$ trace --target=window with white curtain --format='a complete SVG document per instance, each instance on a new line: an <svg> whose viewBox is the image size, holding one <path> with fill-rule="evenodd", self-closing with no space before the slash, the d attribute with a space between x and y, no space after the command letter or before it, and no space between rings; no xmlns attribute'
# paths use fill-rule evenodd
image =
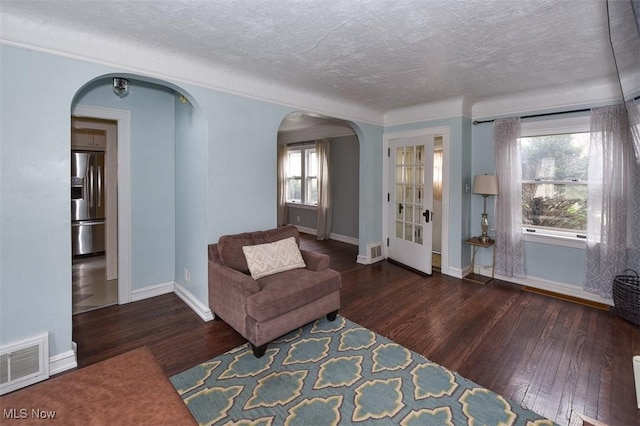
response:
<svg viewBox="0 0 640 426"><path fill-rule="evenodd" d="M287 160L286 179L287 183L286 198L287 203L291 203L309 205L317 205L318 196L317 183L317 159L315 145L296 145L287 147Z"/></svg>
<svg viewBox="0 0 640 426"><path fill-rule="evenodd" d="M520 143L522 168L522 209L523 233L574 239L586 239L587 218L588 180L587 176L590 138L588 116L559 119L552 119L522 123Z"/></svg>

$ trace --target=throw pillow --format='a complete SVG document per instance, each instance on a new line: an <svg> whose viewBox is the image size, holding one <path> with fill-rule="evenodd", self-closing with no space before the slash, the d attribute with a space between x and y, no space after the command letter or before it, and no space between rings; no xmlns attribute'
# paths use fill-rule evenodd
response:
<svg viewBox="0 0 640 426"><path fill-rule="evenodd" d="M246 246L242 247L252 278L257 279L266 276L298 268L302 268L306 267L298 246L294 237L290 237L285 239L270 243Z"/></svg>

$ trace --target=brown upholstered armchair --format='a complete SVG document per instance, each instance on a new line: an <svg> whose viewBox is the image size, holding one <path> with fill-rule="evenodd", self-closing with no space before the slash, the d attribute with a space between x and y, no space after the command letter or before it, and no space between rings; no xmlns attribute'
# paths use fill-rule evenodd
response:
<svg viewBox="0 0 640 426"><path fill-rule="evenodd" d="M264 354L270 341L325 315L330 320L335 320L340 304L341 274L329 268L329 256L299 249L299 236L297 228L293 226L285 226L265 231L222 236L217 243L209 245L208 281L209 291L209 304L215 316L222 319L250 342L255 356L260 357ZM243 247L262 245L274 245L269 243L283 242L291 237L295 238L295 243L305 265L253 279ZM249 264L253 267L253 258Z"/></svg>

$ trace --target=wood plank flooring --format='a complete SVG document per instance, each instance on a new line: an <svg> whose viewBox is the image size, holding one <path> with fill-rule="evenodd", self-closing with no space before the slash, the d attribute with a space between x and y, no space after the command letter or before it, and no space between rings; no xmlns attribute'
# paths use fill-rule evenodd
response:
<svg viewBox="0 0 640 426"><path fill-rule="evenodd" d="M520 286L496 280L485 286L434 273L432 277L424 277L385 261L366 266L356 264L357 247L334 241L319 242L309 236L302 236L302 247L331 255L332 267L342 273L343 281L341 315L399 343L454 371L563 425L582 425L577 414L583 414L611 425L640 425L640 411L637 407L633 379L632 356L640 354L640 328L608 312L521 290ZM109 307L73 316L73 336L78 345L79 368L144 345L148 346L168 377L245 343L239 335L222 321L204 322L176 296L172 294L123 305Z"/></svg>

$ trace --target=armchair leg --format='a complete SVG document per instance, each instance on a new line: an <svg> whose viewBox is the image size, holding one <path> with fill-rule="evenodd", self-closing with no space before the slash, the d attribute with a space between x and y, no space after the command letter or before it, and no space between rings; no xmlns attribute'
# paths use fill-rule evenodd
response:
<svg viewBox="0 0 640 426"><path fill-rule="evenodd" d="M327 316L326 316L329 321L333 321L335 320L337 316L338 310L335 310L335 311L328 313Z"/></svg>
<svg viewBox="0 0 640 426"><path fill-rule="evenodd" d="M251 347L255 357L258 358L260 358L265 354L268 344L265 344L258 347L251 343Z"/></svg>

